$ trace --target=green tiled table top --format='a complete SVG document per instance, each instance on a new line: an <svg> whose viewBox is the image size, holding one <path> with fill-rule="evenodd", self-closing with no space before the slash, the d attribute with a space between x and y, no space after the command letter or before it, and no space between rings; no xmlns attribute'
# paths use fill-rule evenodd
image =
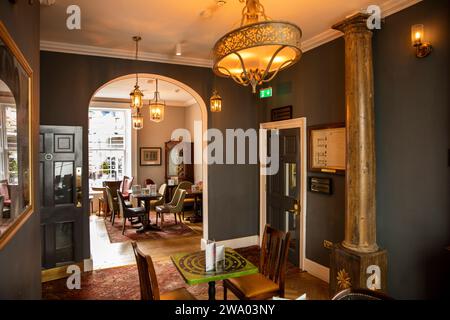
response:
<svg viewBox="0 0 450 320"><path fill-rule="evenodd" d="M244 276L258 273L258 268L236 252L230 248L226 248L225 261L225 266L222 271L217 271L205 272L205 251L201 251L192 253L187 253L177 254L171 257L172 260L178 270L188 285L194 285Z"/></svg>

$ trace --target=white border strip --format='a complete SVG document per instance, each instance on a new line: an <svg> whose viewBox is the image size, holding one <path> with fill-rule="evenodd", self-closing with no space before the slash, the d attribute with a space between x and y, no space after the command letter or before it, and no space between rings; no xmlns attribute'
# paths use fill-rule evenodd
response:
<svg viewBox="0 0 450 320"><path fill-rule="evenodd" d="M328 283L329 283L330 272L329 268L328 268L308 259L304 259L304 270L313 276L314 276Z"/></svg>

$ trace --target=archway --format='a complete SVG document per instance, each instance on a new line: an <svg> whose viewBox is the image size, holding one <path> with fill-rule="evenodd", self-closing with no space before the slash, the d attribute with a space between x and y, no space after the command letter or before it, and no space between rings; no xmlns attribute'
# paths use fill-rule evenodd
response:
<svg viewBox="0 0 450 320"><path fill-rule="evenodd" d="M139 73L139 77L146 78L156 79L170 83L182 89L191 95L200 109L202 126L202 135L201 139L202 143L202 150L205 150L207 146L207 141L204 141L203 137L203 133L207 131L208 127L208 113L206 104L199 94L193 89L184 83L172 78L157 74L145 73ZM205 160L202 151L201 164L203 188L202 202L203 214L203 238L208 240L208 166ZM91 105L98 92L104 88L118 81L136 76L134 74L129 74L111 80L99 87L92 96L89 104ZM195 142L195 137L193 137L193 138Z"/></svg>

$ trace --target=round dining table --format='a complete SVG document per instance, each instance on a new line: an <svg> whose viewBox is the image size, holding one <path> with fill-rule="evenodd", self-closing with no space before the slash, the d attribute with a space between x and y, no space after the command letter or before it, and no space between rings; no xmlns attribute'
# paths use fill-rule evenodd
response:
<svg viewBox="0 0 450 320"><path fill-rule="evenodd" d="M138 205L142 202L144 202L145 209L147 214L147 218L142 221L142 227L135 232L140 233L144 233L148 231L161 231L161 230L156 224L152 225L151 222L150 216L151 206L151 201L154 200L159 200L164 196L156 192L156 194L132 194L129 196L137 200Z"/></svg>

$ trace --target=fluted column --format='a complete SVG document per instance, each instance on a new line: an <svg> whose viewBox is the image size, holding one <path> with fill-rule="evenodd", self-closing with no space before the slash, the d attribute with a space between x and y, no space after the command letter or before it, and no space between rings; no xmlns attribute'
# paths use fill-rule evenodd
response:
<svg viewBox="0 0 450 320"><path fill-rule="evenodd" d="M346 95L347 129L346 195L345 230L345 239L342 244L346 248L356 252L367 253L375 252L379 249L376 240L376 168L375 147L373 70L372 49L372 31L367 28L367 14L357 14L332 27L344 33L345 41Z"/></svg>

